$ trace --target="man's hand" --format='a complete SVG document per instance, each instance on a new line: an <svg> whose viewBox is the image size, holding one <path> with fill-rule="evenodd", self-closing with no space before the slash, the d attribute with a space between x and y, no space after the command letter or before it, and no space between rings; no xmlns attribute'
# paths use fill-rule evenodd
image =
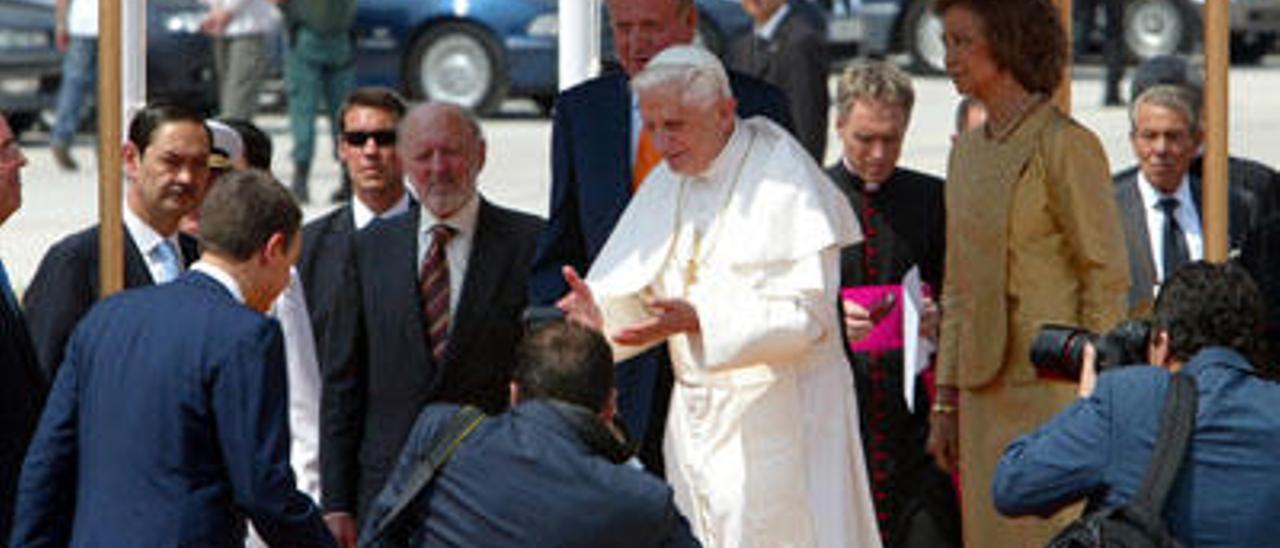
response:
<svg viewBox="0 0 1280 548"><path fill-rule="evenodd" d="M201 31L212 36L219 36L224 33L232 17L232 13L221 8L212 8L201 22L200 27Z"/></svg>
<svg viewBox="0 0 1280 548"><path fill-rule="evenodd" d="M59 24L55 31L55 43L59 52L66 53L69 47L70 39L70 35L65 25Z"/></svg>
<svg viewBox="0 0 1280 548"><path fill-rule="evenodd" d="M1096 352L1093 345L1086 342L1083 352L1081 372L1078 389L1078 394L1082 399L1090 396L1094 390L1097 380L1096 357Z"/></svg>
<svg viewBox="0 0 1280 548"><path fill-rule="evenodd" d="M919 329L919 336L931 342L936 346L939 337L941 318L941 310L935 300L925 296L923 303L923 309L921 313Z"/></svg>
<svg viewBox="0 0 1280 548"><path fill-rule="evenodd" d="M356 521L352 514L345 512L331 512L324 515L324 520L335 540L337 545L341 548L355 548L357 544L358 533Z"/></svg>
<svg viewBox="0 0 1280 548"><path fill-rule="evenodd" d="M566 319L593 330L603 332L603 319L599 308L595 301L589 286L584 282L572 266L563 266L562 272L570 291L555 304L565 315Z"/></svg>
<svg viewBox="0 0 1280 548"><path fill-rule="evenodd" d="M927 443L927 450L941 468L951 473L955 473L958 469L959 460L958 447L958 411L957 407L958 395L955 388L939 386L934 407L930 415L930 431Z"/></svg>
<svg viewBox="0 0 1280 548"><path fill-rule="evenodd" d="M646 302L646 306L653 315L648 319L622 329L612 336L612 340L618 344L634 346L643 346L666 339L673 335L686 332L693 333L700 333L700 324L696 309L688 301L681 299L655 299Z"/></svg>
<svg viewBox="0 0 1280 548"><path fill-rule="evenodd" d="M871 331L875 324L872 320L870 312L859 304L851 299L843 299L843 318L846 336L850 343L860 342Z"/></svg>

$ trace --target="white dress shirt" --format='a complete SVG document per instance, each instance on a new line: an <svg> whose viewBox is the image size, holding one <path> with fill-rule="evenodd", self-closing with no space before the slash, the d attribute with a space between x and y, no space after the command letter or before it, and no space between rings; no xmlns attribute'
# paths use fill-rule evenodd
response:
<svg viewBox="0 0 1280 548"><path fill-rule="evenodd" d="M788 3L783 3L780 8L776 10L774 14L762 25L756 26L754 32L757 37L767 40L771 40L776 32L782 21L790 10Z"/></svg>
<svg viewBox="0 0 1280 548"><path fill-rule="evenodd" d="M432 241L431 228L437 224L443 223L455 230L445 248L446 258L449 266L450 316L455 316L462 286L466 273L471 248L474 240L480 199L477 193L469 201L451 216L443 221L439 219L424 206L421 207L420 223L418 229L418 246L417 253L419 278L421 278L423 264Z"/></svg>
<svg viewBox="0 0 1280 548"><path fill-rule="evenodd" d="M364 228L375 219L388 219L407 212L409 204L409 195L407 192L402 194L401 198L389 208L380 214L376 213L357 198L351 200L354 228L359 231Z"/></svg>
<svg viewBox="0 0 1280 548"><path fill-rule="evenodd" d="M159 282L165 279L166 273L166 267L156 256L156 247L167 241L172 244L172 249L176 257L178 272L181 273L184 269L184 259L177 232L167 237L161 235L139 217L125 204L122 208L122 217L126 229L136 245L151 275L153 281Z"/></svg>
<svg viewBox="0 0 1280 548"><path fill-rule="evenodd" d="M1201 221L1190 188L1189 179L1185 174L1177 190L1170 194L1166 194L1156 189L1139 170L1137 185L1145 206L1147 227L1151 252L1157 281L1163 281L1165 277L1162 255L1164 247L1165 214L1158 206L1160 200L1167 196L1175 198L1180 202L1174 214L1185 236L1189 260L1194 261L1203 259L1203 235Z"/></svg>

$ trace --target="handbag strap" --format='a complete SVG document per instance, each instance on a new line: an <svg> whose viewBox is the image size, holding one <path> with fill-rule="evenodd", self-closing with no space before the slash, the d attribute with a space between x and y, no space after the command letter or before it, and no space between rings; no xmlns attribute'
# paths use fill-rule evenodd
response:
<svg viewBox="0 0 1280 548"><path fill-rule="evenodd" d="M1172 375L1160 417L1159 434L1140 489L1130 504L1146 509L1153 516L1161 515L1168 494L1176 478L1184 458L1195 423L1197 404L1197 386L1194 378L1181 372Z"/></svg>
<svg viewBox="0 0 1280 548"><path fill-rule="evenodd" d="M430 483L434 477L436 472L448 459L469 434L473 432L485 418L485 413L478 408L470 405L464 405L458 409L445 426L435 437L428 449L415 464L412 474L392 506L390 511L380 517L373 527L373 539L377 539L390 530L398 518Z"/></svg>

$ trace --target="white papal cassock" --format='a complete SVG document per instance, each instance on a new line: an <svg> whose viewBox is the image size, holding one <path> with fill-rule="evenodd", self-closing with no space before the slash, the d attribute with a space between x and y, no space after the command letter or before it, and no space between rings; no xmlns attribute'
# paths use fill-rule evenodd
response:
<svg viewBox="0 0 1280 548"><path fill-rule="evenodd" d="M730 141L705 173L687 178L670 171L665 163L657 167L634 197L586 278L603 312L607 334L643 318L645 297L685 298L697 309L702 333L669 338L675 377L664 444L667 472L679 507L704 545L720 547L762 546L874 547L880 545L863 459L851 373L840 343L837 303L839 248L861 240L861 232L846 199L785 130L761 117L738 121ZM620 361L644 349L615 346L615 359Z"/></svg>

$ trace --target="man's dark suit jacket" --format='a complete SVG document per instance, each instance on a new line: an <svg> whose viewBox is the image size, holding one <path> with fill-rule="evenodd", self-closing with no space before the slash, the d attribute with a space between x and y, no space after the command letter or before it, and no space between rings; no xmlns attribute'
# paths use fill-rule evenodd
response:
<svg viewBox="0 0 1280 548"><path fill-rule="evenodd" d="M22 313L4 294L0 292L0 376L3 380L0 384L0 545L4 545L9 535L19 474L28 443L36 426L43 404L46 386Z"/></svg>
<svg viewBox="0 0 1280 548"><path fill-rule="evenodd" d="M767 41L750 32L739 37L731 43L726 60L730 67L763 80L778 87L787 96L791 108L790 113L795 123L795 135L814 159L820 164L824 162L828 135L830 100L828 86L829 62L826 51L825 34L822 28L814 25L795 5L784 16L771 38Z"/></svg>
<svg viewBox="0 0 1280 548"><path fill-rule="evenodd" d="M338 208L306 224L303 230L302 248L296 268L303 287L317 350L321 349L327 337L329 318L345 313L334 309L334 299L342 284L344 272L354 258L352 249L355 230L352 209L349 204ZM317 359L324 359L323 352L317 352Z"/></svg>
<svg viewBox="0 0 1280 548"><path fill-rule="evenodd" d="M64 348L76 324L99 298L99 231L96 225L65 238L52 246L45 254L23 298L27 321L39 361L47 379L53 379L63 356ZM124 234L125 265L124 284L125 289L153 285L153 279L142 255L126 228ZM195 239L183 234L178 237L184 264L189 265L199 257L198 243Z"/></svg>
<svg viewBox="0 0 1280 548"><path fill-rule="evenodd" d="M614 73L595 78L559 94L553 114L552 145L552 188L547 226L538 239L538 247L529 281L529 300L534 305L552 305L568 291L560 269L567 264L584 275L610 235L631 197L632 159L631 137L632 121L632 98L626 74ZM660 355L664 350L647 353L619 365L616 381L619 391L619 409L630 432L638 438L646 436L652 406L658 406L665 415L665 403L655 400L659 371L667 366ZM771 84L730 71L731 88L738 102L737 112L740 117L763 115L790 129L791 121L785 96Z"/></svg>
<svg viewBox="0 0 1280 548"><path fill-rule="evenodd" d="M1148 212L1138 188L1137 174L1139 168L1135 166L1114 175L1116 201L1119 209L1130 266L1131 286L1128 295L1128 307L1135 312L1149 308L1157 282L1155 264L1157 257L1151 248L1146 219ZM1263 213L1255 195L1246 189L1230 186L1228 197L1228 237L1230 250L1239 248L1246 234L1258 224ZM1197 172L1190 175L1190 190L1197 213L1203 221L1201 180Z"/></svg>
<svg viewBox="0 0 1280 548"><path fill-rule="evenodd" d="M437 475L403 519L419 532L408 539L407 545L488 547L533 546L569 548L602 546L621 547L698 546L685 519L675 507L671 488L660 480L624 464L614 464L605 459L583 433L584 425L564 414L565 410L543 400L525 402L502 414L488 418L472 431ZM431 450L432 443L457 411L457 405L432 405L422 410L386 488L374 504L371 515L385 515L403 491L417 461ZM369 529L362 538L372 537Z"/></svg>
<svg viewBox="0 0 1280 548"><path fill-rule="evenodd" d="M322 393L321 466L323 505L326 511L355 511L358 517L381 488L421 408L428 403L440 401L474 404L492 413L506 408L515 347L522 330L522 315L526 302L526 284L535 238L543 223L535 217L496 206L481 199L466 275L451 326L443 363L436 363L427 348L418 276L418 231L420 207L389 220L379 220L355 234L355 259L334 305L341 315L330 319L330 334L322 345L328 364Z"/></svg>
<svg viewBox="0 0 1280 548"><path fill-rule="evenodd" d="M173 283L123 292L99 303L84 318L68 343L66 360L59 370L21 475L13 545L138 546L243 546L246 516L269 544L279 546L328 546L333 544L314 504L296 489L289 462L285 360L282 333L277 322L237 302L226 288L202 272L188 272Z"/></svg>

